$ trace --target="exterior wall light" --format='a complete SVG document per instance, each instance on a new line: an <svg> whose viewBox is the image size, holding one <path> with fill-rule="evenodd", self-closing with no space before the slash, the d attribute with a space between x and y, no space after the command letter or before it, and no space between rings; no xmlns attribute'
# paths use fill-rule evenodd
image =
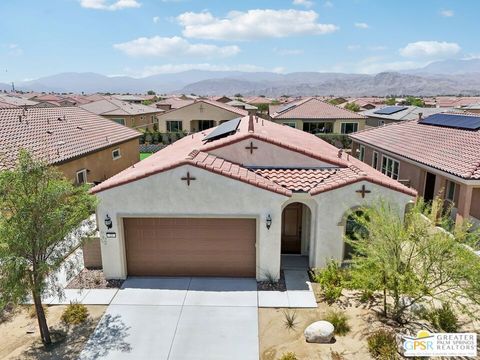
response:
<svg viewBox="0 0 480 360"><path fill-rule="evenodd" d="M270 214L268 214L266 218L266 225L267 229L270 229L272 223L272 219Z"/></svg>
<svg viewBox="0 0 480 360"><path fill-rule="evenodd" d="M107 229L111 229L112 227L112 221L108 214L107 214L104 221L105 225L106 225Z"/></svg>

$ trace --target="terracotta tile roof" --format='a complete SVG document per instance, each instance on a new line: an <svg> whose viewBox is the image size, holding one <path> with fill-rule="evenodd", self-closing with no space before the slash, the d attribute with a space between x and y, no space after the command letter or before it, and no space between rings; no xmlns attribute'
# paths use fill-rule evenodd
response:
<svg viewBox="0 0 480 360"><path fill-rule="evenodd" d="M187 136L166 147L153 155L107 180L93 188L91 192L95 193L133 181L186 164L204 168L238 180L288 196L299 187L306 190L301 179L293 179L294 184L286 186L291 180L292 173L288 171L278 175L277 181L253 170L209 154L210 151L247 139L255 139L279 146L331 165L338 168L335 173L326 178L324 173L313 175L314 179L323 178L321 182L314 184L315 180L310 179L311 188L309 188L310 193L314 194L358 181L364 180L379 184L413 196L417 194L415 190L408 188L396 181L389 178L355 158L342 153L339 158L339 150L315 136L293 128L287 127L265 120L254 121L254 132L248 132L249 116L242 118L236 133L214 141L205 143L202 139L215 128ZM272 167L281 167L282 164L272 164Z"/></svg>
<svg viewBox="0 0 480 360"><path fill-rule="evenodd" d="M173 98L168 98L157 102L153 104L152 105L152 106L161 105L170 105L171 109L177 109L191 104L195 101L192 99L183 99L175 97L171 97Z"/></svg>
<svg viewBox="0 0 480 360"><path fill-rule="evenodd" d="M93 113L99 115L126 116L137 115L164 112L160 109L157 109L153 107L140 104L131 103L112 98L110 99L105 99L88 103L80 106L80 107Z"/></svg>
<svg viewBox="0 0 480 360"><path fill-rule="evenodd" d="M2 99L0 98L0 109L11 108L17 108L20 107L9 103L8 103L1 101Z"/></svg>
<svg viewBox="0 0 480 360"><path fill-rule="evenodd" d="M36 156L51 164L58 163L126 141L139 137L140 133L131 129L77 107L55 107L51 108L29 108L26 112L22 109L0 109L0 170L15 166L19 150L23 148L28 150Z"/></svg>
<svg viewBox="0 0 480 360"><path fill-rule="evenodd" d="M33 106L37 104L38 104L38 102L29 100L21 97L16 96L4 95L0 95L0 100L1 102L10 104L16 106Z"/></svg>
<svg viewBox="0 0 480 360"><path fill-rule="evenodd" d="M251 170L263 177L272 181L281 186L294 192L308 192L319 185L323 181L335 174L340 169L306 169L300 168L296 169L284 168L286 169L270 168L260 168Z"/></svg>
<svg viewBox="0 0 480 360"><path fill-rule="evenodd" d="M287 104L293 107L289 109L279 113L280 108L287 105L276 106L271 114L272 119L347 119L365 119L363 115L356 113L315 98L308 98L296 101Z"/></svg>
<svg viewBox="0 0 480 360"><path fill-rule="evenodd" d="M466 179L480 179L480 130L474 131L420 124L417 119L362 131L349 135L352 139L378 148L408 159L415 161Z"/></svg>

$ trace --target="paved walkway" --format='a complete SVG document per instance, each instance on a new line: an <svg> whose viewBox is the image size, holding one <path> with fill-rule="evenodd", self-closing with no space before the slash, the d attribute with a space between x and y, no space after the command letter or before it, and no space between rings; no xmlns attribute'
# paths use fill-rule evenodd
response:
<svg viewBox="0 0 480 360"><path fill-rule="evenodd" d="M276 308L280 307L289 308L317 308L317 303L310 282L308 275L308 258L303 256L291 255L282 255L282 268L284 272L285 280L287 291L258 291L258 301L259 307L272 307Z"/></svg>
<svg viewBox="0 0 480 360"><path fill-rule="evenodd" d="M144 359L173 360L204 359L259 360L257 295L255 279L219 278L131 278L127 279L115 295L80 356L80 359Z"/></svg>

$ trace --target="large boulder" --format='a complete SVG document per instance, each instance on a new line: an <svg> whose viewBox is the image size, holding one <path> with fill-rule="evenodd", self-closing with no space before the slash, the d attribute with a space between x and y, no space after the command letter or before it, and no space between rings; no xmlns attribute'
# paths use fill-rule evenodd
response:
<svg viewBox="0 0 480 360"><path fill-rule="evenodd" d="M330 343L334 335L334 326L330 322L321 320L323 321L318 321L311 324L305 329L304 334L307 342L312 343Z"/></svg>

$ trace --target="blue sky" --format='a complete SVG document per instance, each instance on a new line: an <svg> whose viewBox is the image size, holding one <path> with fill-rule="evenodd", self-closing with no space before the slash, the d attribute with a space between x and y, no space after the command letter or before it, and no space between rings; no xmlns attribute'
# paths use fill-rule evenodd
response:
<svg viewBox="0 0 480 360"><path fill-rule="evenodd" d="M285 72L308 71L371 73L420 67L433 61L452 58L472 58L480 56L478 41L480 1L466 0L277 0L266 1L126 0L0 0L0 82L16 81L36 78L61 72L95 72L107 75L125 75L139 77L160 73L175 72L189 69L267 71Z"/></svg>

